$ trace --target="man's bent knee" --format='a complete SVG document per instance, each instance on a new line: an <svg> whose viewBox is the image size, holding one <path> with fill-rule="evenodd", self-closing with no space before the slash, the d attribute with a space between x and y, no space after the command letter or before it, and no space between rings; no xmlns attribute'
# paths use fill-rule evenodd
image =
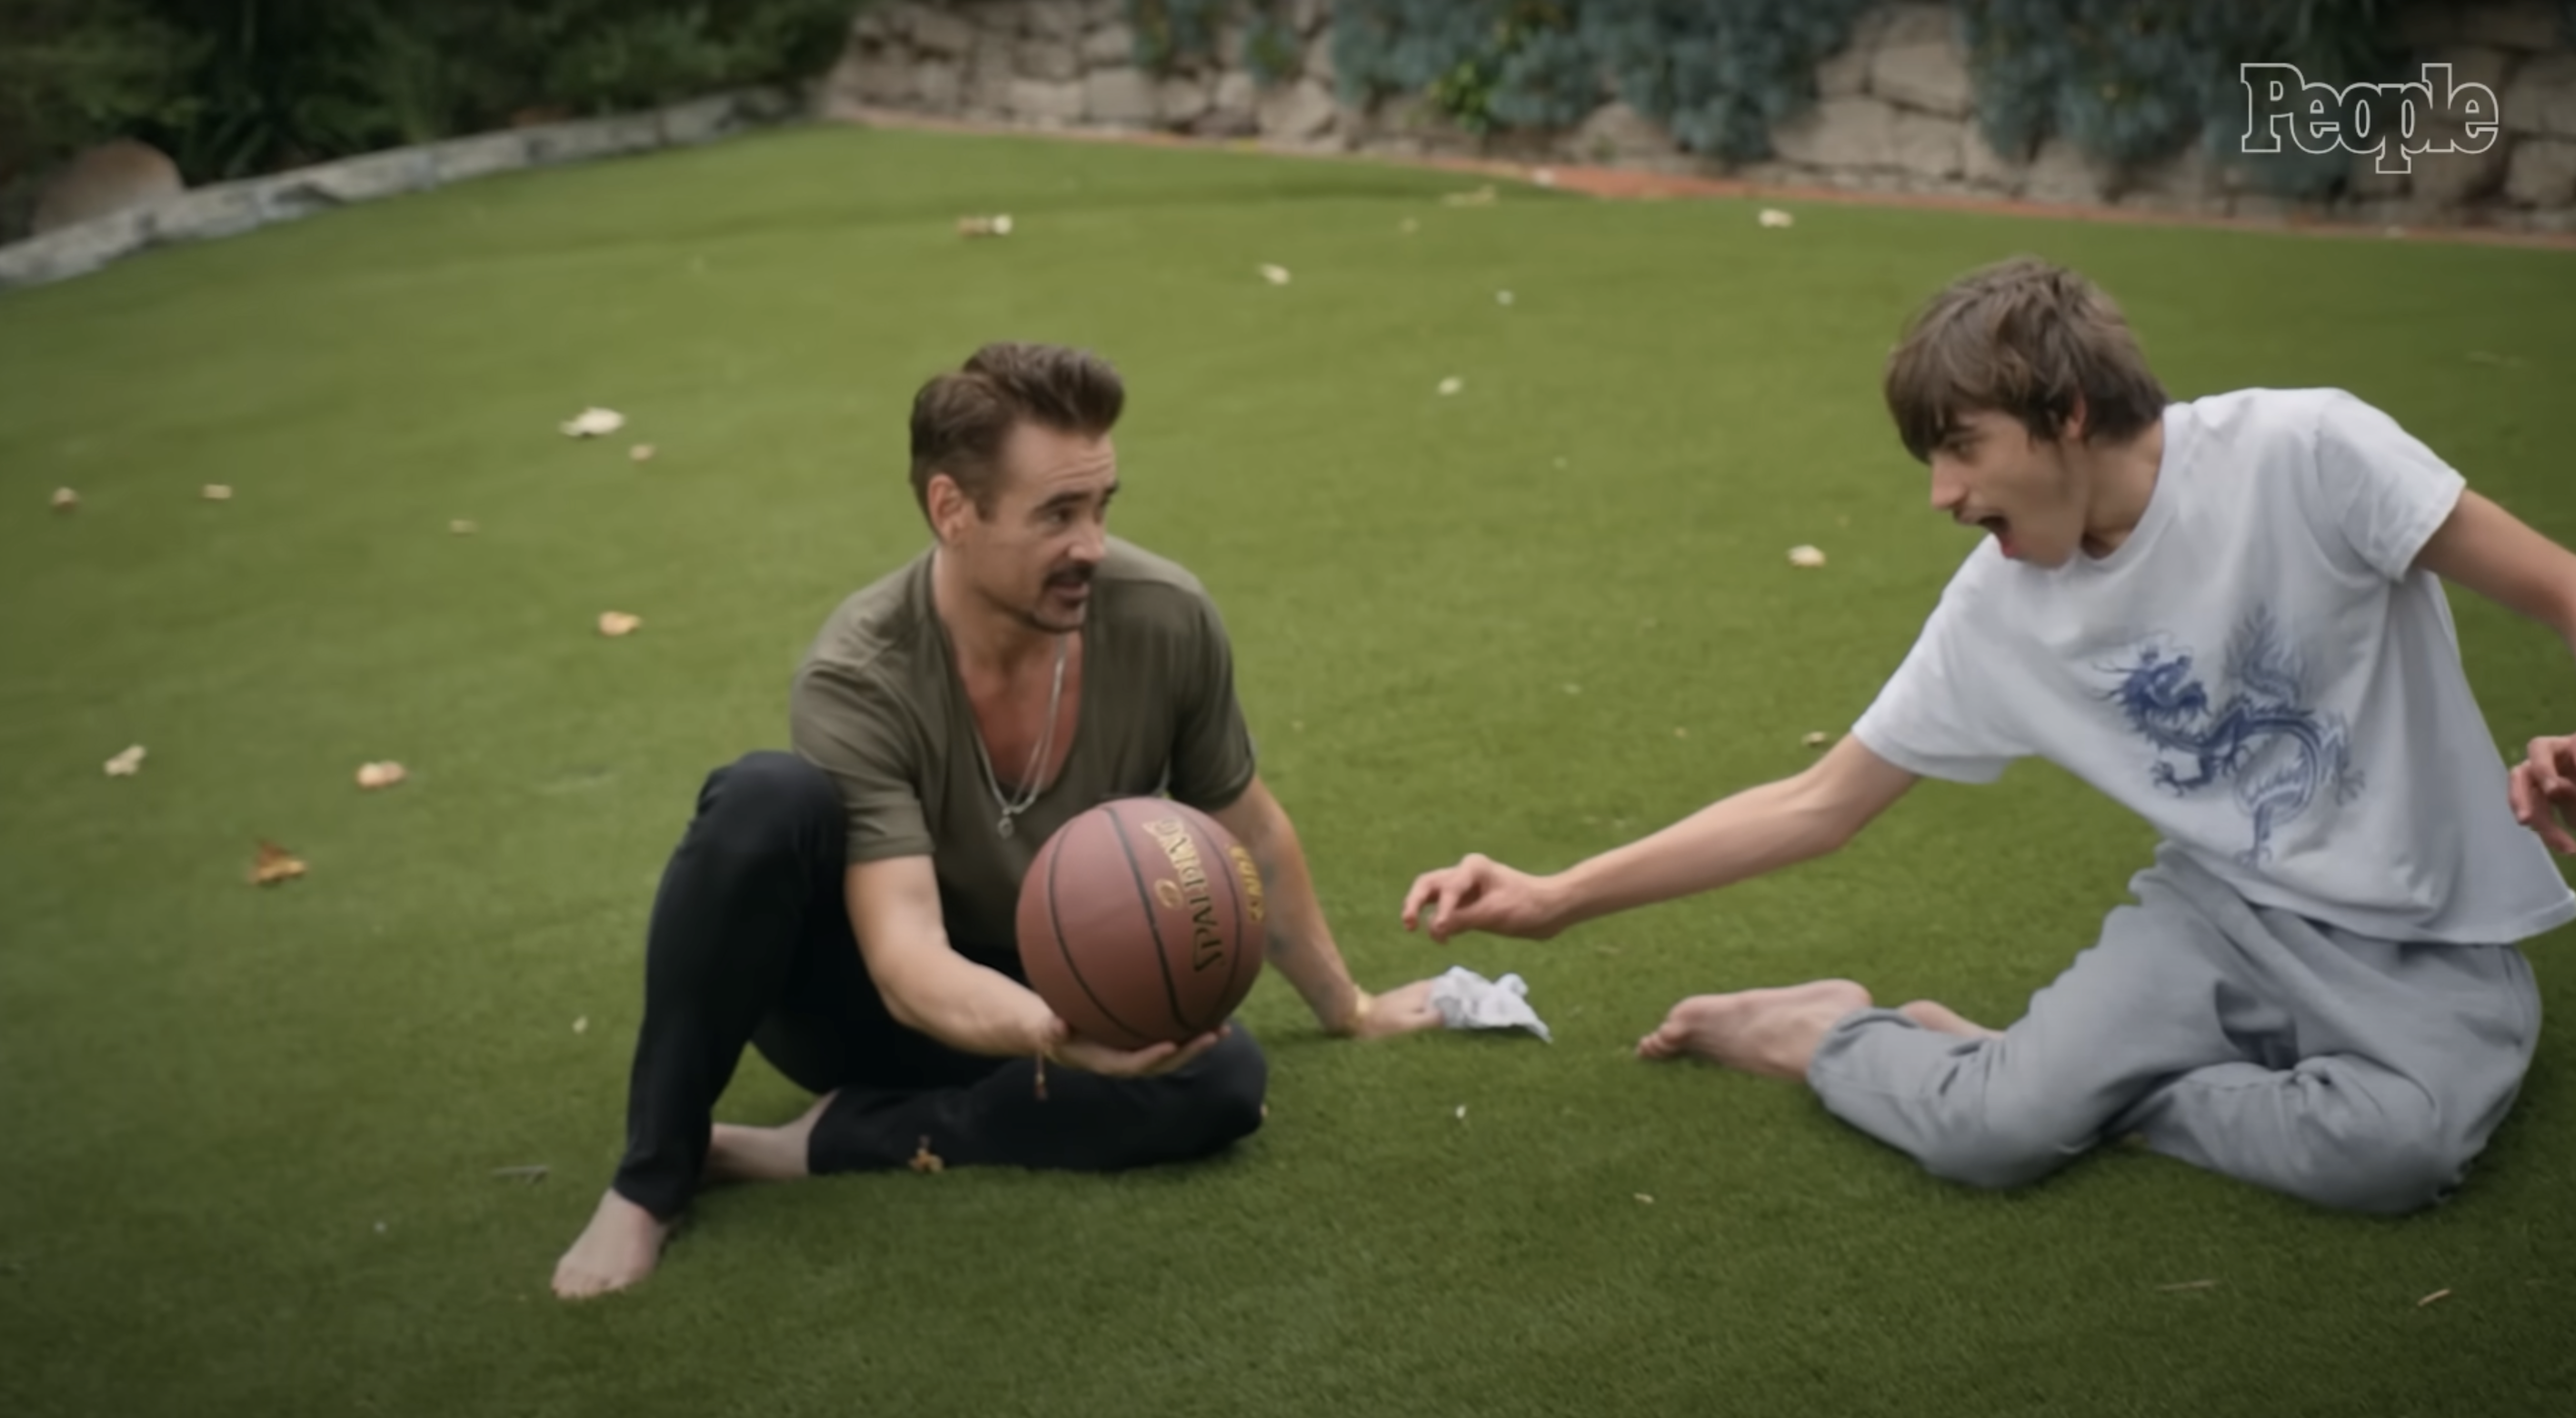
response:
<svg viewBox="0 0 2576 1418"><path fill-rule="evenodd" d="M1980 1125L1953 1129L1917 1148L1917 1158L1929 1173L1942 1179L1982 1189L2003 1190L2031 1184L2055 1172L2091 1148L2093 1139L2085 1138L2070 1146L2048 1130L2021 1123L1989 1121Z"/></svg>
<svg viewBox="0 0 2576 1418"><path fill-rule="evenodd" d="M1175 1078L1188 1083L1174 1123L1191 1135L1194 1153L1215 1152L1257 1131L1262 1124L1268 1072L1266 1056L1247 1032L1238 1024L1230 1035Z"/></svg>
<svg viewBox="0 0 2576 1418"><path fill-rule="evenodd" d="M710 810L728 804L768 815L839 812L840 802L835 784L823 770L793 753L759 749L709 774L702 793Z"/></svg>
<svg viewBox="0 0 2576 1418"><path fill-rule="evenodd" d="M790 753L757 750L708 775L698 800L701 818L718 839L751 847L801 842L810 834L839 831L844 810L836 785L821 769Z"/></svg>

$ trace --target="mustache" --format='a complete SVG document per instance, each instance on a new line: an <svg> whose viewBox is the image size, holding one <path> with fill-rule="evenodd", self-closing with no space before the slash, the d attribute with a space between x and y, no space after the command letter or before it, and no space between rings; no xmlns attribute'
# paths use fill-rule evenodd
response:
<svg viewBox="0 0 2576 1418"><path fill-rule="evenodd" d="M1048 584L1087 585L1093 580L1097 567L1089 565L1070 565L1050 572L1046 579Z"/></svg>

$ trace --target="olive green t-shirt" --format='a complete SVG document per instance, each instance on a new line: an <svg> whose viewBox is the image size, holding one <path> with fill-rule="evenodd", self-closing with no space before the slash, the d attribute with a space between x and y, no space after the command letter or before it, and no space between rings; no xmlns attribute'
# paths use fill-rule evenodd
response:
<svg viewBox="0 0 2576 1418"><path fill-rule="evenodd" d="M1235 693L1230 645L1217 610L1196 578L1176 564L1115 538L1094 576L1085 624L1079 710L1069 753L1057 778L1004 834L976 725L933 601L930 552L849 597L827 620L793 681L790 710L791 748L835 779L846 809L849 864L914 855L932 858L950 941L962 955L1020 978L1015 921L1020 882L1037 850L1065 822L1108 799L1161 794L1211 813L1235 802L1255 776L1252 743ZM1005 778L1000 789L1016 797L1019 785Z"/></svg>

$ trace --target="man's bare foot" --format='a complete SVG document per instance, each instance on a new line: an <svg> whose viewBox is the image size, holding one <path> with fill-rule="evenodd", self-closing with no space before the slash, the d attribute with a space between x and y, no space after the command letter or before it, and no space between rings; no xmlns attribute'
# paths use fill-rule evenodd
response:
<svg viewBox="0 0 2576 1418"><path fill-rule="evenodd" d="M1928 1000L1916 1000L1899 1007L1898 1012L1927 1029L1968 1038L2001 1038L2003 1032L1974 1023L1942 1004Z"/></svg>
<svg viewBox="0 0 2576 1418"><path fill-rule="evenodd" d="M566 1299L588 1298L639 1283L654 1271L670 1226L611 1189L605 1192L589 1224L560 1260L551 1285L556 1296Z"/></svg>
<svg viewBox="0 0 2576 1418"><path fill-rule="evenodd" d="M711 1181L788 1181L809 1176L808 1143L817 1121L836 1094L824 1094L797 1120L777 1128L754 1128L719 1123L713 1126L704 1177Z"/></svg>
<svg viewBox="0 0 2576 1418"><path fill-rule="evenodd" d="M1820 1040L1839 1019L1872 1005L1867 989L1848 980L1825 980L1791 987L1692 997L1676 1005L1661 1026L1638 1041L1637 1054L1656 1061L1693 1055L1762 1076L1802 1082Z"/></svg>

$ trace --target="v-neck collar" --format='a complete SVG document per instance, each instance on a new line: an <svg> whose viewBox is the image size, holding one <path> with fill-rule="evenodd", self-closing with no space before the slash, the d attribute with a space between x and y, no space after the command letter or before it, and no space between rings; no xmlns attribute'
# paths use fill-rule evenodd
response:
<svg viewBox="0 0 2576 1418"><path fill-rule="evenodd" d="M970 694L963 681L962 662L936 601L935 551L923 558L921 599L929 636L940 658L951 734L964 734L973 747L987 797L996 792L1010 799L1026 787L1001 778L976 718ZM1076 720L1054 777L1013 818L1024 819L1039 811L1071 775L1076 754L1093 717L1091 700L1096 677L1092 672L1098 647L1099 599L1096 589L1081 629L1071 633L1081 636L1081 678L1075 694ZM992 811L998 818L1003 804L995 801Z"/></svg>

